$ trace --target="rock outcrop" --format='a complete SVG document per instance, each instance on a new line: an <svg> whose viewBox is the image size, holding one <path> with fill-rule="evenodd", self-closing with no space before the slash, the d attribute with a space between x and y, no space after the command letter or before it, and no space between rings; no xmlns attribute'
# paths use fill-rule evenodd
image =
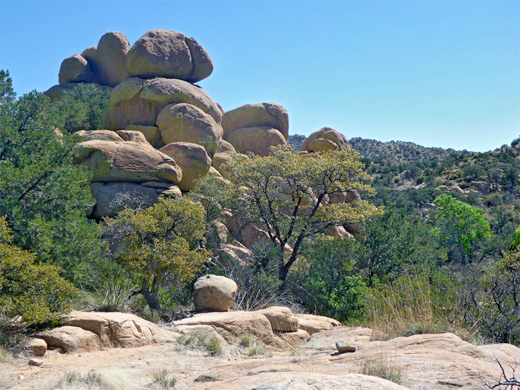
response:
<svg viewBox="0 0 520 390"><path fill-rule="evenodd" d="M63 353L96 351L102 348L113 348L118 347L122 348L143 346L154 343L174 340L177 334L162 329L156 325L132 314L122 313L101 313L73 311L66 318L63 326L38 334L37 337L45 341L48 349L58 349Z"/></svg>

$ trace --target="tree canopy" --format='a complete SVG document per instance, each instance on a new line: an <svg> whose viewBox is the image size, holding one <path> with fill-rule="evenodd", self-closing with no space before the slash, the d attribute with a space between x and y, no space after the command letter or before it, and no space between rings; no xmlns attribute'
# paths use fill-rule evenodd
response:
<svg viewBox="0 0 520 390"><path fill-rule="evenodd" d="M283 146L272 149L271 155L265 157L253 155L235 155L229 166L232 196L233 202L230 207L233 213L248 223L258 224L267 234L272 245L279 248L279 279L285 281L290 268L297 259L304 240L326 231L329 227L361 222L368 217L378 213L378 209L362 198L350 203L330 202L333 196L355 191L371 194L373 189L362 182L369 177L363 170L364 166L359 160L359 154L353 150L343 151L333 151L322 154L313 154L303 157L293 153L289 147ZM284 259L284 250L291 247L290 254Z"/></svg>

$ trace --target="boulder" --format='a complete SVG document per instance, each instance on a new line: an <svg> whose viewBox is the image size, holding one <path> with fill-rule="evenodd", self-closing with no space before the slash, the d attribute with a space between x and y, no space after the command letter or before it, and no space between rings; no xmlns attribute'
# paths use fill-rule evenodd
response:
<svg viewBox="0 0 520 390"><path fill-rule="evenodd" d="M60 67L59 76L59 84L70 83L87 83L92 81L91 78L90 68L86 59L79 55L73 55L73 56L66 58L62 63Z"/></svg>
<svg viewBox="0 0 520 390"><path fill-rule="evenodd" d="M214 154L219 146L219 142L222 137L223 133L222 127L209 115L205 113L200 109L193 105L185 103L167 105L159 114L156 122L165 145L174 142L188 142L197 144L203 146L209 153Z"/></svg>
<svg viewBox="0 0 520 390"><path fill-rule="evenodd" d="M73 327L87 331L95 335L98 341L98 345L105 348L118 347L124 348L131 347L137 347L151 344L156 342L169 341L174 335L170 334L156 325L133 314L113 312L109 313L72 311L67 317L65 321L66 327Z"/></svg>
<svg viewBox="0 0 520 390"><path fill-rule="evenodd" d="M232 280L223 276L211 275L206 275L199 278L194 285L194 301L196 310L201 311L215 311L220 312L227 311L234 303L237 291L237 284Z"/></svg>
<svg viewBox="0 0 520 390"><path fill-rule="evenodd" d="M311 134L305 141L301 149L308 152L325 152L335 150L346 150L350 148L348 141L344 135L337 131L329 127L325 127Z"/></svg>
<svg viewBox="0 0 520 390"><path fill-rule="evenodd" d="M208 53L192 38L187 38L183 33L166 30L160 30L154 29L144 34L131 48L127 56L127 69L130 77L136 76L145 78L158 77L174 78L188 81L193 83L201 80L209 76L213 70L213 66L212 61Z"/></svg>
<svg viewBox="0 0 520 390"><path fill-rule="evenodd" d="M202 89L182 80L173 79L157 78L146 80L139 78L131 78L126 80L113 89L109 99L105 121L105 128L115 130L127 128L129 124L151 126L155 126L158 114L166 105L177 103L187 103L195 106L212 117L217 123L221 123L222 113L217 105Z"/></svg>
<svg viewBox="0 0 520 390"><path fill-rule="evenodd" d="M25 344L25 349L31 351L33 355L38 356L44 356L47 350L47 343L42 339L36 338L32 338Z"/></svg>
<svg viewBox="0 0 520 390"><path fill-rule="evenodd" d="M153 205L157 200L158 196L162 193L156 188L147 187L138 183L122 182L103 183L93 182L91 185L91 192L96 202L88 217L99 219L103 217L115 217L121 211L128 208L149 207ZM163 193L168 189L162 189Z"/></svg>
<svg viewBox="0 0 520 390"><path fill-rule="evenodd" d="M181 142L175 142L167 145L160 149L160 151L173 159L179 165L182 170L182 180L177 184L182 191L188 191L193 188L197 179L202 176L208 173L211 166L211 159L202 146L193 143Z"/></svg>
<svg viewBox="0 0 520 390"><path fill-rule="evenodd" d="M121 33L113 31L109 31L103 35L99 41L97 48L95 47L87 49L81 55L88 61L93 79L101 85L115 86L125 80L128 76L126 69L126 57L130 49L130 45L125 35Z"/></svg>
<svg viewBox="0 0 520 390"><path fill-rule="evenodd" d="M38 337L42 339L46 342L49 349L60 349L63 353L80 352L86 352L100 350L101 346L100 339L94 332L75 326L61 326L39 334Z"/></svg>
<svg viewBox="0 0 520 390"><path fill-rule="evenodd" d="M293 314L299 321L299 328L304 330L311 335L326 330L332 329L334 327L342 325L340 322L334 319L322 316L315 315L309 314Z"/></svg>
<svg viewBox="0 0 520 390"><path fill-rule="evenodd" d="M143 88L140 97L162 108L169 104L178 103L187 103L192 104L211 116L216 122L220 124L222 120L222 112L216 102L210 98L208 94L201 88L182 80L161 78L155 78L150 80L146 80L143 84Z"/></svg>
<svg viewBox="0 0 520 390"><path fill-rule="evenodd" d="M234 147L227 141L223 139L221 139L220 142L219 152L222 153L231 154L236 153L236 151Z"/></svg>
<svg viewBox="0 0 520 390"><path fill-rule="evenodd" d="M110 141L95 139L77 144L75 152L75 162L89 167L93 174L92 181L99 182L133 182L137 183L156 180L176 184L182 180L182 171L172 158L154 149L146 140L143 134L137 131L121 131L117 133L124 141Z"/></svg>
<svg viewBox="0 0 520 390"><path fill-rule="evenodd" d="M250 265L254 263L252 251L247 248L238 242L235 241L230 244L226 244L220 245L216 252L224 261L229 260L242 265L250 264Z"/></svg>
<svg viewBox="0 0 520 390"><path fill-rule="evenodd" d="M63 84L59 84L52 87L43 94L47 96L52 99L60 99L63 95L71 92L82 83L65 83ZM97 89L101 91L105 91L109 92L113 89L111 87L105 86L95 83L89 83L89 85L93 86Z"/></svg>
<svg viewBox="0 0 520 390"><path fill-rule="evenodd" d="M288 121L288 114L285 108L280 105L273 103L259 103L255 104L247 104L224 113L222 120L222 126L224 130L224 137L227 139L232 132L240 128L257 127L270 127L276 129L287 139L289 126Z"/></svg>
<svg viewBox="0 0 520 390"><path fill-rule="evenodd" d="M277 306L266 308L255 312L265 316L269 321L273 330L281 332L296 332L299 328L299 322L298 318L294 316L289 308L285 307Z"/></svg>
<svg viewBox="0 0 520 390"><path fill-rule="evenodd" d="M131 124L149 126L155 126L157 116L160 111L160 107L158 107L151 102L140 98L143 87L144 80L136 78L132 78L126 80L115 87L111 92L104 121L105 128L114 130L125 129Z"/></svg>
<svg viewBox="0 0 520 390"><path fill-rule="evenodd" d="M221 152L213 155L212 162L212 166L224 177L228 176L225 168L225 164L229 163L233 160L232 159L231 155L227 153L221 153Z"/></svg>
<svg viewBox="0 0 520 390"><path fill-rule="evenodd" d="M133 130L141 132L145 137L148 142L155 148L159 148L164 146L159 128L156 126L148 126L131 124L127 126L126 130Z"/></svg>
<svg viewBox="0 0 520 390"><path fill-rule="evenodd" d="M28 365L32 366L39 367L43 365L43 360L39 359L31 359L28 361Z"/></svg>
<svg viewBox="0 0 520 390"><path fill-rule="evenodd" d="M87 141L96 140L106 141L121 142L125 141L117 133L111 130L82 130L75 133L77 135L81 138L83 142Z"/></svg>
<svg viewBox="0 0 520 390"><path fill-rule="evenodd" d="M234 131L230 134L227 140L238 152L243 153L251 152L260 156L268 156L270 153L270 148L273 146L283 145L287 143L282 133L276 129L269 127L250 127L246 128L241 128Z"/></svg>

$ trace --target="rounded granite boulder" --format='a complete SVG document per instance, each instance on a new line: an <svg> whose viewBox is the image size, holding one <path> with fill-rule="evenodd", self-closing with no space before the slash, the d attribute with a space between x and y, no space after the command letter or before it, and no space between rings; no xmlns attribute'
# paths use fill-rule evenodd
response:
<svg viewBox="0 0 520 390"><path fill-rule="evenodd" d="M194 285L194 302L197 311L207 311L220 312L227 311L233 304L235 300L238 288L236 283L232 280L223 276L211 275L206 275L199 278Z"/></svg>
<svg viewBox="0 0 520 390"><path fill-rule="evenodd" d="M224 138L227 139L232 132L240 128L259 127L271 127L278 130L287 140L289 124L288 119L288 114L285 108L278 104L272 103L258 103L256 104L247 104L226 112L223 116L222 120L222 124L224 131Z"/></svg>
<svg viewBox="0 0 520 390"><path fill-rule="evenodd" d="M70 83L82 83L91 82L91 74L88 62L85 58L79 55L73 55L73 56L66 58L62 63L60 67L59 76L59 84Z"/></svg>
<svg viewBox="0 0 520 390"><path fill-rule="evenodd" d="M209 55L203 47L192 38L188 38L183 33L172 31L154 29L146 33L133 45L128 54L127 59L127 70L131 78L135 76L144 78L161 77L180 79L193 83L201 80L209 76L213 70L213 64Z"/></svg>
<svg viewBox="0 0 520 390"><path fill-rule="evenodd" d="M251 152L260 156L268 156L270 153L270 147L286 144L286 140L279 130L269 127L249 127L247 128L241 128L233 131L227 140L238 152L243 153Z"/></svg>
<svg viewBox="0 0 520 390"><path fill-rule="evenodd" d="M323 127L323 128L311 134L305 141L301 149L308 152L325 152L335 150L346 150L350 148L350 144L344 135L336 130L329 127Z"/></svg>

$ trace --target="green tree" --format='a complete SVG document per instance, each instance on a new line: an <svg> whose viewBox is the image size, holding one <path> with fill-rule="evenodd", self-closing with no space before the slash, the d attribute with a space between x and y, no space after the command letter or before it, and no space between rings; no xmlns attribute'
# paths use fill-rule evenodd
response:
<svg viewBox="0 0 520 390"><path fill-rule="evenodd" d="M357 269L362 273L366 274L369 284L373 285L379 282L390 282L415 270L427 271L432 269L443 260L445 254L431 238L429 232L431 228L423 222L417 215L407 214L402 210L399 211L393 208L387 208L384 213L366 224L364 235L358 238L360 244L357 249Z"/></svg>
<svg viewBox="0 0 520 390"><path fill-rule="evenodd" d="M447 246L448 252L449 260L463 264L467 264L471 262L482 239L491 237L491 231L490 224L486 221L483 210L470 205L443 193L435 199L434 204L439 208L434 216L440 226L434 229L434 234Z"/></svg>
<svg viewBox="0 0 520 390"><path fill-rule="evenodd" d="M363 170L364 166L359 160L359 154L353 150L343 151L334 151L323 154L314 154L304 157L294 154L288 146L272 148L270 157L235 155L231 163L228 167L230 174L229 178L232 184L229 189L235 193L229 198L234 200L231 209L234 214L249 223L257 223L266 231L272 244L279 248L278 262L279 266L279 279L284 283L290 269L297 259L304 240L321 233L331 226L340 226L346 223L358 223L370 216L377 214L378 209L363 199L352 203L327 203L330 196L350 190L356 190L372 193L373 189L361 181L369 178ZM292 249L291 254L284 259L284 251L288 244Z"/></svg>
<svg viewBox="0 0 520 390"><path fill-rule="evenodd" d="M114 250L114 258L129 274L139 287L139 293L143 295L151 309L160 309L159 294L161 287L170 282L186 283L191 281L195 274L208 259L208 254L202 247L205 232L204 223L204 208L184 198L175 199L169 198L160 198L157 204L143 210L124 210L115 218L106 220L105 234L109 239Z"/></svg>
<svg viewBox="0 0 520 390"><path fill-rule="evenodd" d="M359 245L355 239L341 239L322 236L309 245L305 245L302 251L303 258L296 270L289 275L290 284L293 295L299 299L300 303L310 311L322 315L328 316L343 322L349 320L361 318L364 314L367 288L363 277L354 270L359 250Z"/></svg>
<svg viewBox="0 0 520 390"><path fill-rule="evenodd" d="M100 251L97 225L88 221L85 217L85 208L93 204L89 186L91 174L86 168L73 164L73 149L78 139L74 136L60 130L65 127L64 113L45 96L35 91L16 99L8 72L0 71L0 168L0 215L5 215L10 228L14 231L14 244L35 253L40 261L59 265L66 269L66 276L70 279L80 278L82 271L92 259L98 258Z"/></svg>
<svg viewBox="0 0 520 390"><path fill-rule="evenodd" d="M0 217L0 317L13 318L20 315L30 326L57 320L61 315L69 310L71 301L76 292L74 286L60 276L61 268L51 265L35 264L36 257L33 253L26 251L11 244L13 234L7 225L5 217Z"/></svg>

